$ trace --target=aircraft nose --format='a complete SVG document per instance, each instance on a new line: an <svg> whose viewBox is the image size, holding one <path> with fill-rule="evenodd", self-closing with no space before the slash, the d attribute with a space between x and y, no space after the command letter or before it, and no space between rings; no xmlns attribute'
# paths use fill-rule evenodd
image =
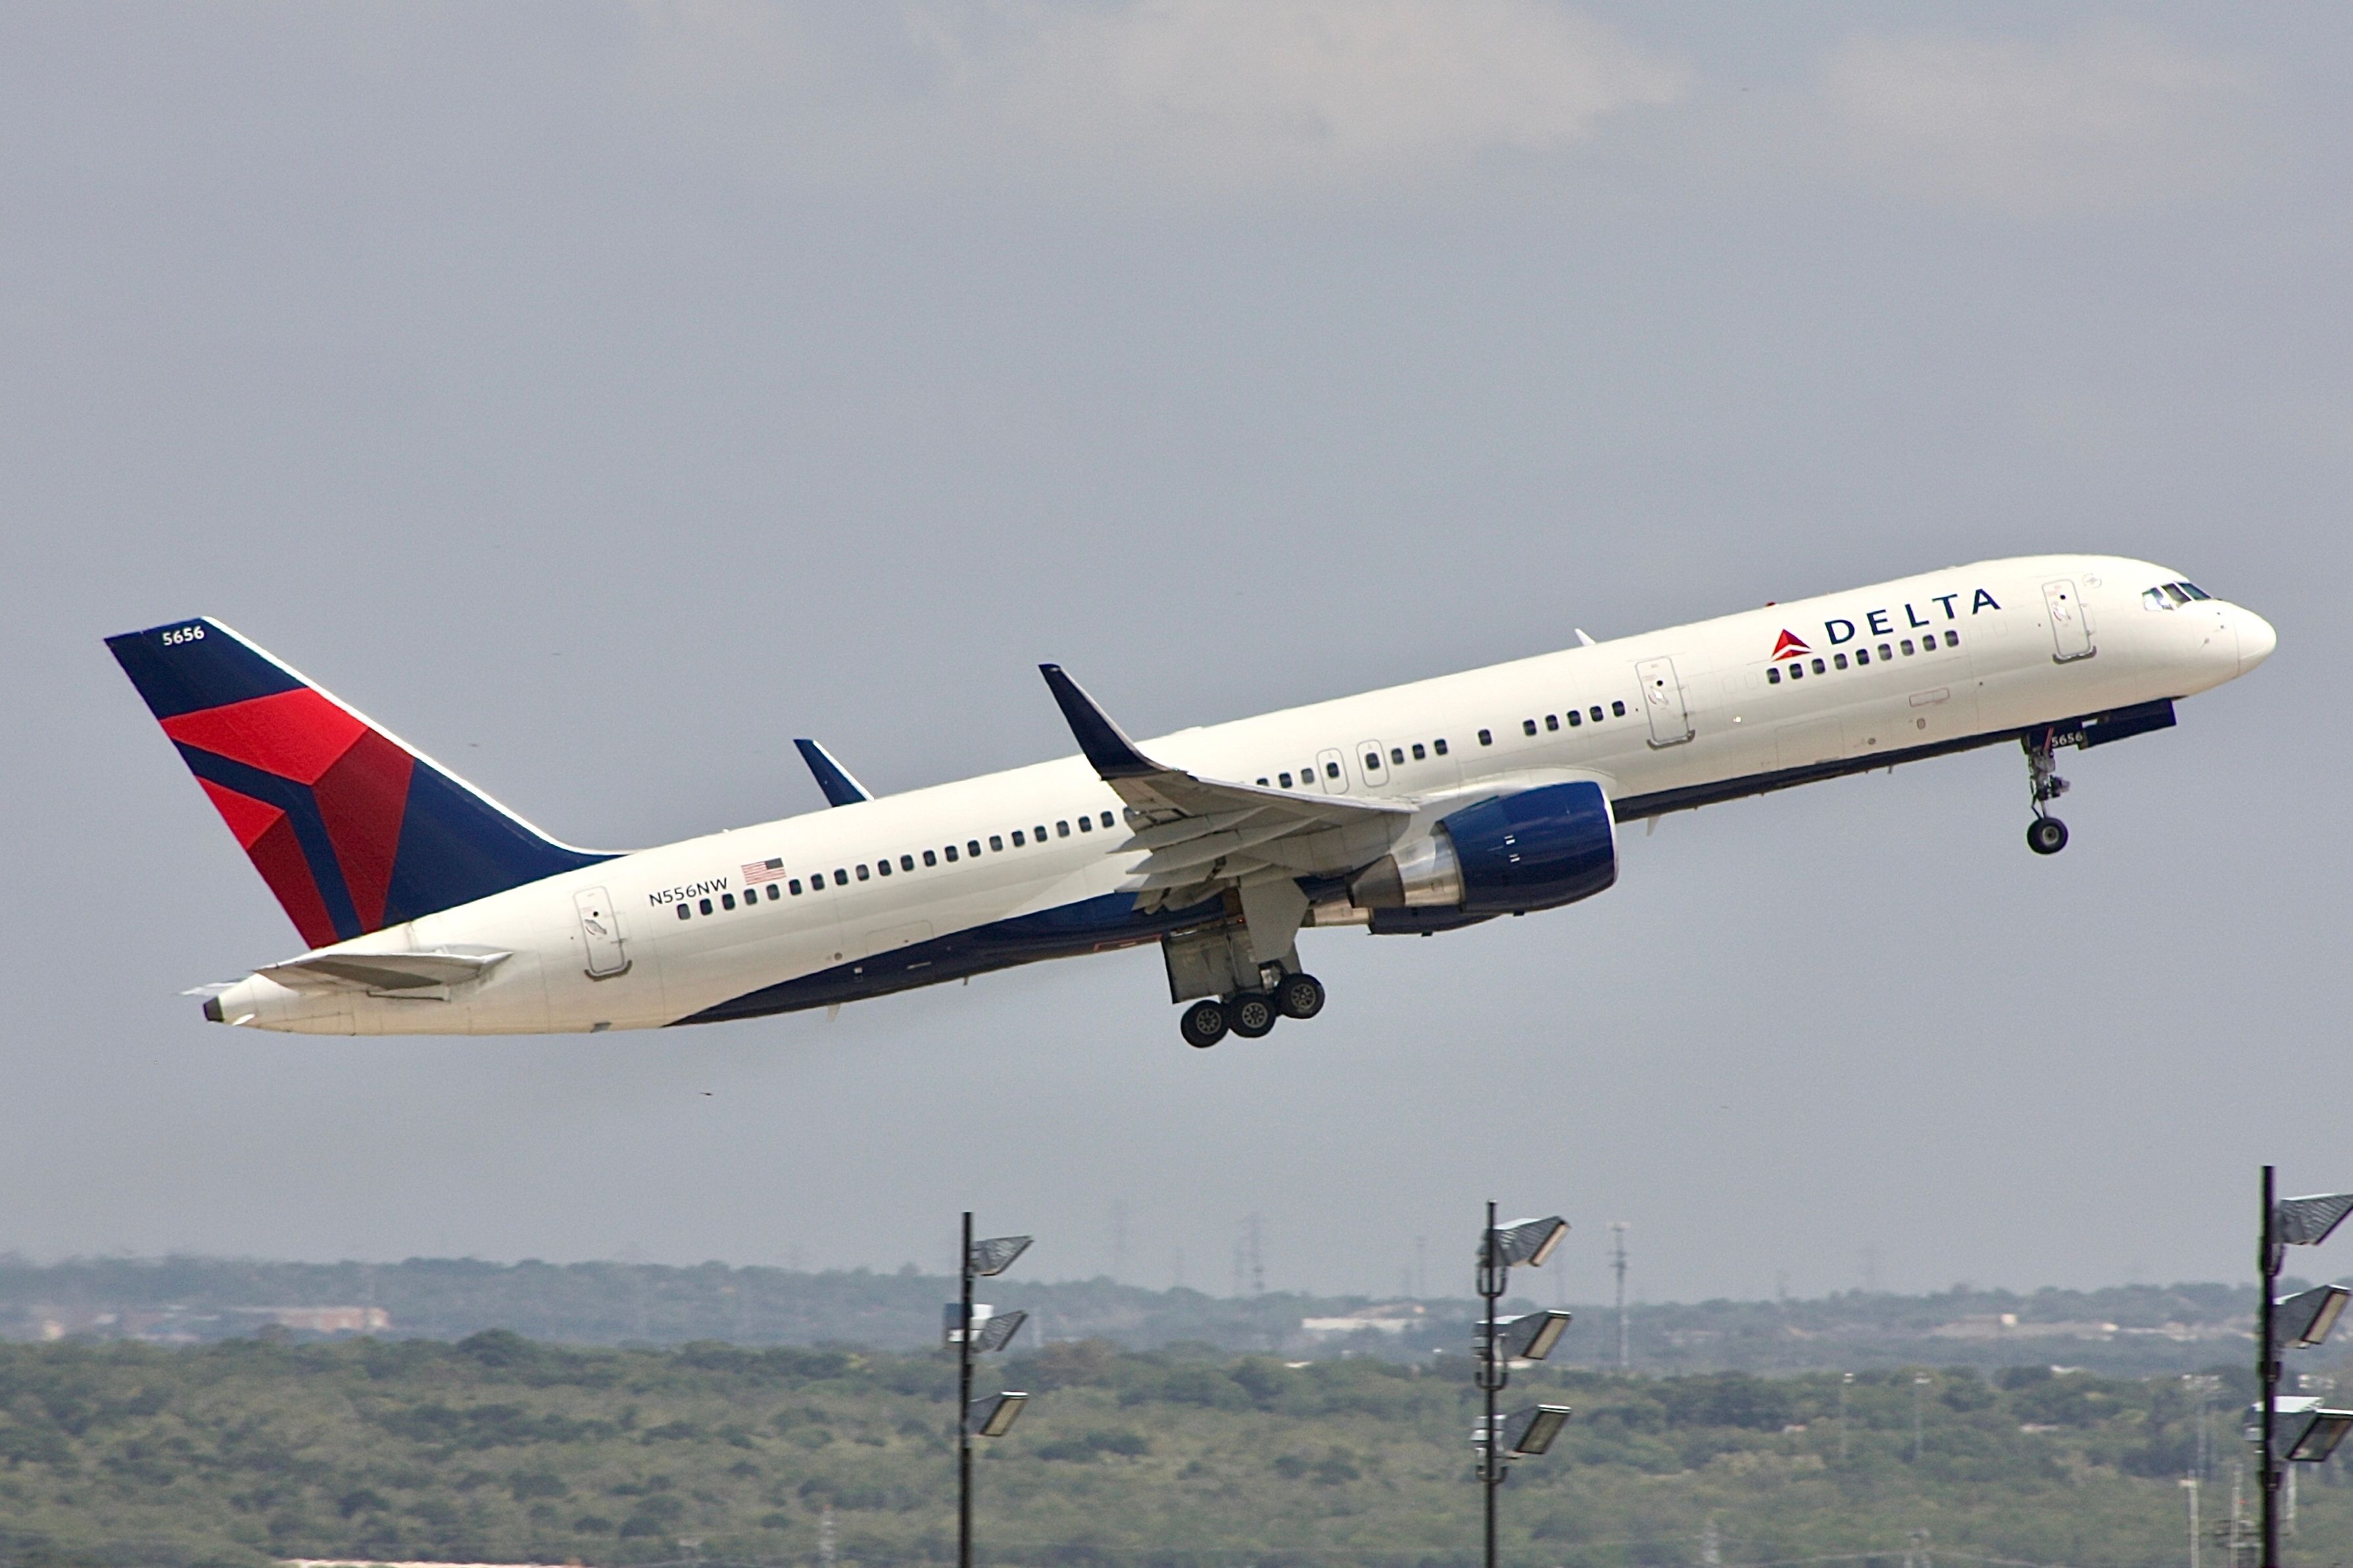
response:
<svg viewBox="0 0 2353 1568"><path fill-rule="evenodd" d="M2239 671L2242 674L2253 668L2270 656L2276 647L2276 632L2270 623L2253 612L2240 607L2233 617L2239 651Z"/></svg>

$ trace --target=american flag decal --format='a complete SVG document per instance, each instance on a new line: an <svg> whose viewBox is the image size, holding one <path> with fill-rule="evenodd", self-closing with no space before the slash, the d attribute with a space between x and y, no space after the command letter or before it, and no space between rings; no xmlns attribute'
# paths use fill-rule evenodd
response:
<svg viewBox="0 0 2353 1568"><path fill-rule="evenodd" d="M781 858L771 858L765 861L744 864L741 868L744 883L748 886L765 882L783 879L785 874Z"/></svg>

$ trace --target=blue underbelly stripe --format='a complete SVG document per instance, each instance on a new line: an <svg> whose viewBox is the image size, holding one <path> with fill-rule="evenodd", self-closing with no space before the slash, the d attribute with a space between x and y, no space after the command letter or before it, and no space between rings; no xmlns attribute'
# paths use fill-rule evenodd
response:
<svg viewBox="0 0 2353 1568"><path fill-rule="evenodd" d="M1132 893L1114 893L972 928L758 989L673 1021L678 1025L727 1021L841 1004L1030 963L1139 944L1219 916L1223 901L1216 898L1184 910L1138 913Z"/></svg>

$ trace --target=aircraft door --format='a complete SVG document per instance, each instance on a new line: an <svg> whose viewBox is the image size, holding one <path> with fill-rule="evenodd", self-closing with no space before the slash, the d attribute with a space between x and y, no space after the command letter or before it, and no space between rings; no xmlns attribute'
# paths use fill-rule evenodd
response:
<svg viewBox="0 0 2353 1568"><path fill-rule="evenodd" d="M575 901L585 955L584 966L589 977L601 979L621 974L630 966L610 900L605 888L594 888L576 892Z"/></svg>
<svg viewBox="0 0 2353 1568"><path fill-rule="evenodd" d="M1328 794L1345 794L1350 790L1349 773L1344 753L1336 748L1319 752L1317 758L1317 770L1323 789Z"/></svg>
<svg viewBox="0 0 2353 1568"><path fill-rule="evenodd" d="M1687 742L1694 735L1683 692L1671 658L1662 658L1638 662L1636 668L1650 728L1650 743L1654 749Z"/></svg>
<svg viewBox="0 0 2353 1568"><path fill-rule="evenodd" d="M1377 788L1386 783L1386 763L1382 745L1378 741L1367 740L1358 743L1357 749L1358 758L1362 765L1362 777L1368 788Z"/></svg>
<svg viewBox="0 0 2353 1568"><path fill-rule="evenodd" d="M2054 661L2063 663L2094 656L2096 650L2073 581L2062 580L2045 584L2043 591L2054 643Z"/></svg>

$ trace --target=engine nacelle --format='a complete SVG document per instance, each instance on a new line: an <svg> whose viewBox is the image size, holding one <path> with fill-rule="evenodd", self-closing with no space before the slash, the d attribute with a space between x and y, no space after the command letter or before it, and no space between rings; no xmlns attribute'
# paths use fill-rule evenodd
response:
<svg viewBox="0 0 2353 1568"><path fill-rule="evenodd" d="M1350 901L1365 910L1448 910L1480 917L1553 908L1589 897L1612 886L1616 875L1614 823L1607 797L1598 784L1579 780L1485 800L1444 817L1429 836L1409 842L1352 879Z"/></svg>

